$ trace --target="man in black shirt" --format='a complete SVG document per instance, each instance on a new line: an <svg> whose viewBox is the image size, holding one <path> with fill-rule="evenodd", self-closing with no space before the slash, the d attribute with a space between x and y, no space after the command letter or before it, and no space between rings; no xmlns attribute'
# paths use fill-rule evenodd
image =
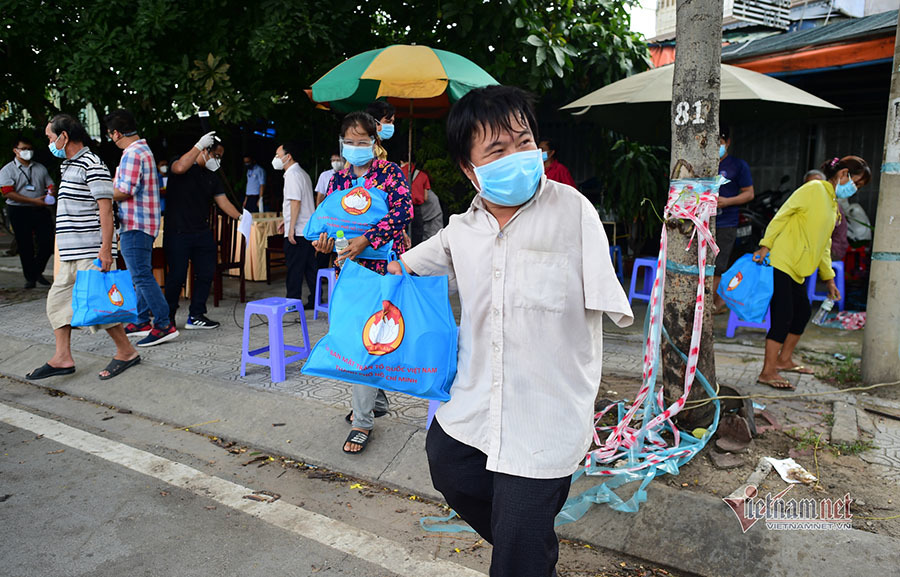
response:
<svg viewBox="0 0 900 577"><path fill-rule="evenodd" d="M220 167L224 148L219 139L211 132L202 137L192 149L170 163L171 169L167 184L164 230L164 245L168 267L165 285L165 291L173 324L181 291L186 281L189 261L192 265L197 279L191 290L191 302L185 329L215 329L221 324L206 318L206 303L214 276L217 257L216 244L210 224L210 203L214 202L226 214L235 219L241 219L241 214L226 197L222 181L215 173Z"/></svg>

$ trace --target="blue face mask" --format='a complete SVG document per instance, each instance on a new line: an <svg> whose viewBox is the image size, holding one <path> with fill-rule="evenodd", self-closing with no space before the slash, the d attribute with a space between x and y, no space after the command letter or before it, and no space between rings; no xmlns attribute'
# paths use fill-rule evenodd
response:
<svg viewBox="0 0 900 577"><path fill-rule="evenodd" d="M54 142L49 144L49 149L51 153L54 157L59 158L65 160L66 158L65 148L61 149L57 148L56 145L59 141L62 135L60 135Z"/></svg>
<svg viewBox="0 0 900 577"><path fill-rule="evenodd" d="M720 144L719 150L718 154L720 159L724 157L726 153L726 146L722 144Z"/></svg>
<svg viewBox="0 0 900 577"><path fill-rule="evenodd" d="M835 193L838 198L844 199L848 198L852 196L857 192L857 188L855 184L852 179L848 179L848 183L839 184L835 189Z"/></svg>
<svg viewBox="0 0 900 577"><path fill-rule="evenodd" d="M540 150L515 153L479 167L473 167L481 195L484 199L494 204L502 206L518 206L526 203L535 195L543 172L542 154Z"/></svg>
<svg viewBox="0 0 900 577"><path fill-rule="evenodd" d="M546 162L549 158L548 152L544 151L542 151L542 161Z"/></svg>
<svg viewBox="0 0 900 577"><path fill-rule="evenodd" d="M394 132L394 124L381 124L382 129L378 131L378 135L381 140L388 140L393 136Z"/></svg>
<svg viewBox="0 0 900 577"><path fill-rule="evenodd" d="M357 167L366 165L366 164L374 159L374 152L373 145L363 146L354 146L342 144L342 149L341 154L350 164Z"/></svg>

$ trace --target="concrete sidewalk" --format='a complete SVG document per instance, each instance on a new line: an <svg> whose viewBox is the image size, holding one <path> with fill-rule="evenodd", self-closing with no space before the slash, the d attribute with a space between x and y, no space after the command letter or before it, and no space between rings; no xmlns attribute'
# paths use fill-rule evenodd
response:
<svg viewBox="0 0 900 577"><path fill-rule="evenodd" d="M363 455L349 456L340 450L349 428L343 418L349 409L349 386L342 383L299 375L299 364L289 365L287 381L274 385L269 381L268 368L251 366L245 379L239 376L243 306L227 299L220 308L211 308L209 316L223 323L221 329L210 331L186 331L174 342L140 351L143 362L112 381L99 381L96 375L108 361L114 347L107 337L76 330L72 340L78 371L73 375L36 382L89 400L128 409L156 420L223 438L435 500L442 500L431 485L424 450L427 402L391 393L392 414L377 421L373 443ZM596 506L580 521L563 527L560 535L689 572L707 575L775 576L820 576L860 574L859 559L865 559L864 574L898 575L900 543L887 537L855 530L828 532L771 531L756 526L744 535L726 504L714 497L672 489L661 483L652 483L648 500L637 514L616 513L604 505ZM44 314L43 299L0 306L0 373L17 380L53 355L53 338ZM771 392L754 383L761 364L760 347L717 342L718 381L739 386L746 392ZM607 334L604 345L605 373L635 378L640 374L641 338L637 330ZM281 293L283 286L248 283L255 298ZM795 376L800 391L831 389L813 378ZM318 340L328 328L325 318L314 321L307 315L311 338ZM253 324L252 338L265 339L266 326ZM578 481L573 496L596 481L591 479ZM299 325L287 324L285 330L299 339Z"/></svg>

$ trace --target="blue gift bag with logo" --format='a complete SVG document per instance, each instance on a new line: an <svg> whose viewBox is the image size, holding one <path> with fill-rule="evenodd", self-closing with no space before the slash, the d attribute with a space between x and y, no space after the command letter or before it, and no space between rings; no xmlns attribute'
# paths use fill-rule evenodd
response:
<svg viewBox="0 0 900 577"><path fill-rule="evenodd" d="M738 259L722 276L716 293L724 299L729 309L734 312L742 321L747 322L762 323L770 303L774 289L773 270L767 256L762 263L754 262L752 254L745 254Z"/></svg>
<svg viewBox="0 0 900 577"><path fill-rule="evenodd" d="M127 323L138 322L137 297L130 272L126 270L117 270L106 272L98 270L78 270L76 276L72 298L73 316L71 326L91 326L104 324ZM101 262L97 259L94 263L98 268Z"/></svg>
<svg viewBox="0 0 900 577"><path fill-rule="evenodd" d="M457 328L449 300L448 276L414 277L405 272L401 275L381 275L349 260L343 267L336 283L329 309L329 331L316 345L302 368L302 374L323 377L380 388L432 400L446 401L457 370Z"/></svg>
<svg viewBox="0 0 900 577"><path fill-rule="evenodd" d="M350 189L334 191L320 203L304 228L303 234L306 239L311 241L318 240L322 232L335 239L338 230L343 230L346 239L350 239L361 236L379 222L388 213L389 207L386 193L378 188L365 188L365 177L357 178ZM390 254L393 242L390 242L376 250L370 246L363 250L358 258L378 260L386 260Z"/></svg>

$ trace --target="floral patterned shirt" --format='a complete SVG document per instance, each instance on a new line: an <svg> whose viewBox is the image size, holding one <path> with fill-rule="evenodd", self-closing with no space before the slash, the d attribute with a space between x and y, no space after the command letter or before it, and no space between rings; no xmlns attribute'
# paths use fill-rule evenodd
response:
<svg viewBox="0 0 900 577"><path fill-rule="evenodd" d="M399 255L405 251L404 238L404 231L412 216L411 194L408 182L399 166L387 160L375 159L364 176L366 188L378 188L387 194L388 212L383 218L364 234L373 249L377 249L393 240L393 250ZM346 168L334 173L325 195L352 188L357 177L352 173L352 168ZM385 274L387 261L356 258L357 263L381 274Z"/></svg>

